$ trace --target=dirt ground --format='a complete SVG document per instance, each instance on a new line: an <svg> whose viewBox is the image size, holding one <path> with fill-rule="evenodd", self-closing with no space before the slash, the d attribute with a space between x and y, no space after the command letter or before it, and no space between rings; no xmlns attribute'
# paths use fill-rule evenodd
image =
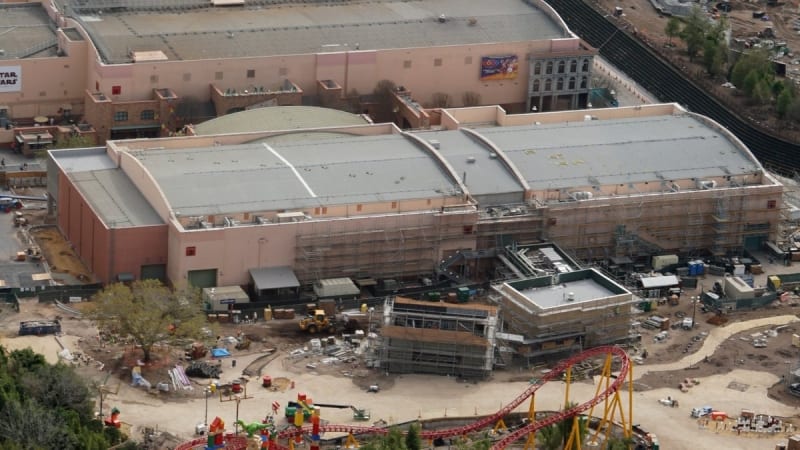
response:
<svg viewBox="0 0 800 450"><path fill-rule="evenodd" d="M723 79L710 79L699 62L690 62L685 53L685 46L678 38L672 39L673 46L669 45L670 40L664 32L669 17L659 14L648 0L596 0L595 6L613 17L614 7L622 7L624 16L615 20L623 27L636 31L637 35L652 48L681 68L708 91L735 110L746 111L744 115L756 124L788 139L800 140L800 126L794 122L779 121L769 108L752 105L736 91L721 86ZM731 28L731 39L745 39L755 37L769 26L775 31L775 37L769 39L776 42L785 41L791 53L779 60L787 64L787 73L795 77L800 73L800 67L797 54L800 50L800 35L793 29L794 23L800 16L798 9L788 2L777 6L767 6L762 2L750 2L735 0L730 2L734 9L727 14ZM752 17L754 11L764 11L771 21L764 21ZM701 63L703 58L696 58Z"/></svg>
<svg viewBox="0 0 800 450"><path fill-rule="evenodd" d="M77 256L74 251L55 226L50 227L33 227L29 233L41 250L53 274L53 279L57 282L65 282L63 275L67 275L83 283L93 282L94 276ZM25 214L31 224L43 223L45 214L41 211L25 212Z"/></svg>

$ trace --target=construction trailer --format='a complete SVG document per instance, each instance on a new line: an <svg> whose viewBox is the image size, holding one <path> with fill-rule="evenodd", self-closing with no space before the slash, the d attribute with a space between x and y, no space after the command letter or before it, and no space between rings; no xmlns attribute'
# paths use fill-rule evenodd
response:
<svg viewBox="0 0 800 450"><path fill-rule="evenodd" d="M491 286L494 293L490 297L499 306L501 325L501 345L512 347L525 363L531 365L541 360L551 359L586 348L600 345L624 342L630 338L630 322L631 306L635 301L631 292L594 269L584 269L560 274L511 281Z"/></svg>
<svg viewBox="0 0 800 450"><path fill-rule="evenodd" d="M207 311L219 312L234 309L233 305L245 303L249 303L250 299L247 293L239 286L221 286L221 287L202 288L202 297Z"/></svg>
<svg viewBox="0 0 800 450"><path fill-rule="evenodd" d="M474 303L458 304L420 301L399 297L385 301L384 310L384 323L380 330L383 341L381 364L383 369L392 373L422 373L453 376L472 379L483 379L489 376L494 365L495 337L497 322L497 307Z"/></svg>
<svg viewBox="0 0 800 450"><path fill-rule="evenodd" d="M39 335L56 334L61 333L61 325L59 320L35 320L33 321L26 321L20 322L19 333L20 336L27 335Z"/></svg>

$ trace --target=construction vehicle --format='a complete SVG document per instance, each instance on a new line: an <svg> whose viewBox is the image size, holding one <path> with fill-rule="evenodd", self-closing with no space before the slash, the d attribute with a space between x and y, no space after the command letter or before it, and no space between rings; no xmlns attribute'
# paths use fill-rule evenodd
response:
<svg viewBox="0 0 800 450"><path fill-rule="evenodd" d="M320 309L316 309L300 321L299 324L300 329L309 333L314 334L320 331L324 331L330 333L334 333L336 328L333 322L326 314L324 310Z"/></svg>
<svg viewBox="0 0 800 450"><path fill-rule="evenodd" d="M15 227L25 226L28 222L21 212L15 210L13 219L13 223Z"/></svg>
<svg viewBox="0 0 800 450"><path fill-rule="evenodd" d="M207 354L207 350L204 344L200 342L195 342L188 346L185 352L185 356L187 360L196 360L204 358Z"/></svg>
<svg viewBox="0 0 800 450"><path fill-rule="evenodd" d="M249 349L251 342L251 340L245 334L241 334L237 339L237 342L235 346L236 350L245 350Z"/></svg>

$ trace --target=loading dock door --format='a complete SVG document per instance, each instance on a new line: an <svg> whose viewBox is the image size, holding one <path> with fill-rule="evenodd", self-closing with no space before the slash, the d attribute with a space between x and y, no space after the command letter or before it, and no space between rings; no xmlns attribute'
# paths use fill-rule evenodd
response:
<svg viewBox="0 0 800 450"><path fill-rule="evenodd" d="M166 283L166 264L152 264L150 265L141 265L141 274L140 279L156 279Z"/></svg>
<svg viewBox="0 0 800 450"><path fill-rule="evenodd" d="M197 270L189 271L187 277L190 285L197 288L201 288L216 287L217 283L217 269L207 269L203 270Z"/></svg>

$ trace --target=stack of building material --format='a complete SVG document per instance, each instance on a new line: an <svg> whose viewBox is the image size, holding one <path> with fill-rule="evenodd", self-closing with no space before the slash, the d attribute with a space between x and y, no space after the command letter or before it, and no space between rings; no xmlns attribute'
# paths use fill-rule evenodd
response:
<svg viewBox="0 0 800 450"><path fill-rule="evenodd" d="M273 309L273 318L276 319L294 319L295 315L295 311L292 309Z"/></svg>

